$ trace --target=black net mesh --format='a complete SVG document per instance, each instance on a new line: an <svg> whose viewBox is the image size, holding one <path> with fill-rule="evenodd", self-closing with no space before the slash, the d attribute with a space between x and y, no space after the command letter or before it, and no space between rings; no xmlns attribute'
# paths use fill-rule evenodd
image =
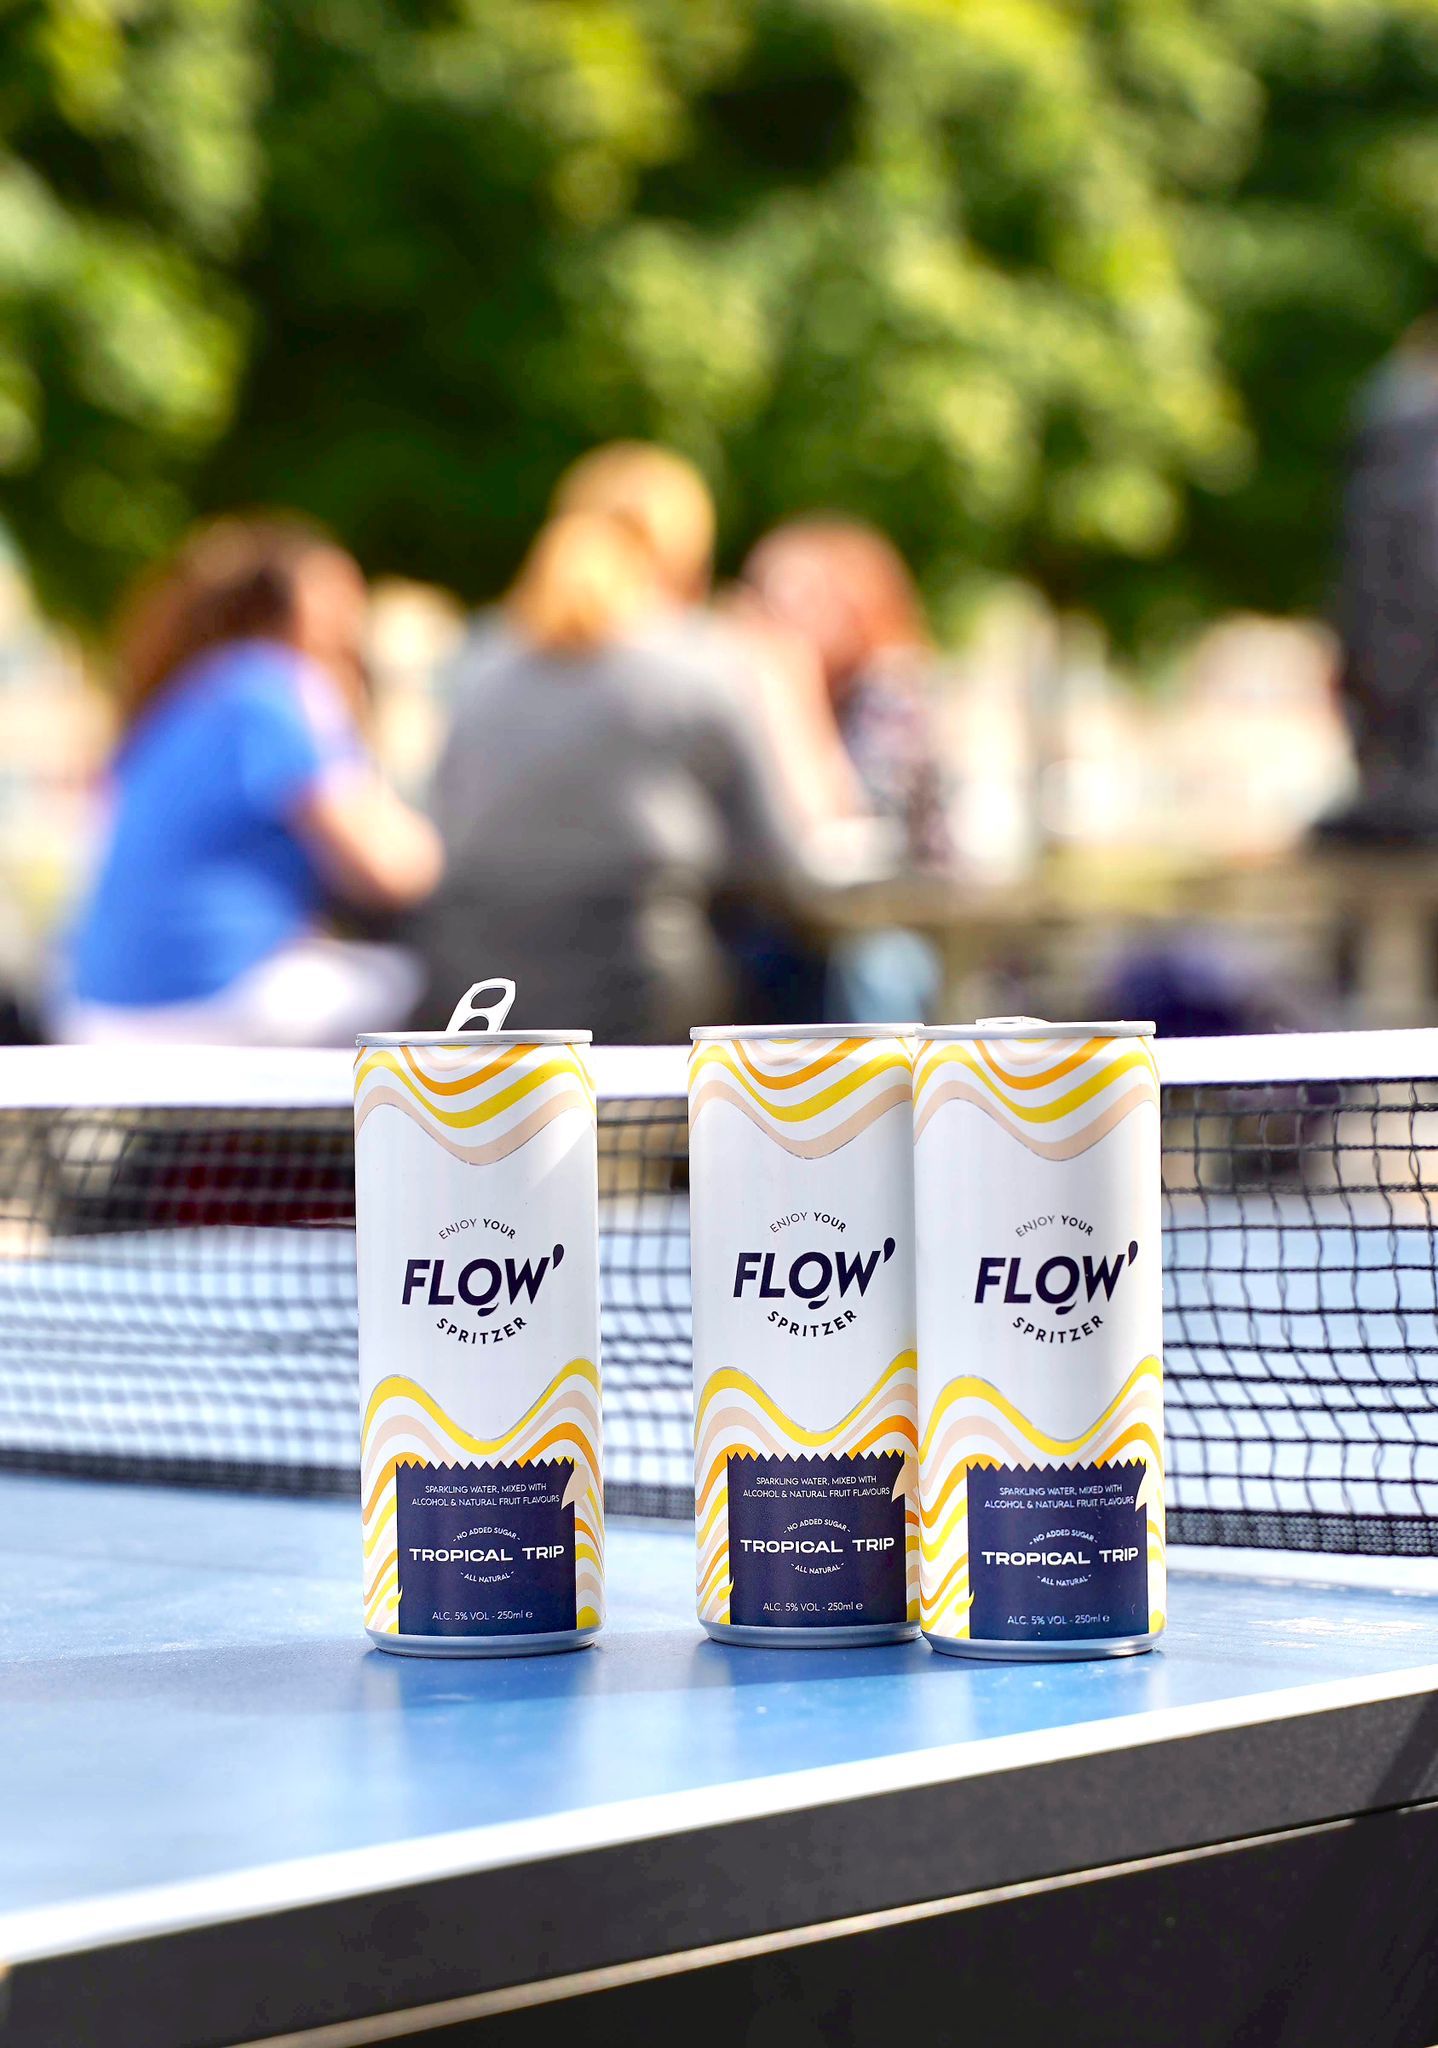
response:
<svg viewBox="0 0 1438 2048"><path fill-rule="evenodd" d="M348 1109L0 1109L0 1465L293 1491L351 1491L358 1462L352 1136ZM1181 1541L1395 1554L1438 1554L1438 1277L1431 1226L1438 1183L1438 1082L1351 1082L1166 1089L1164 1103L1166 1369L1171 1535ZM690 1512L690 1362L686 1118L682 1100L601 1100L600 1143L606 1490L611 1511L683 1518Z"/></svg>
<svg viewBox="0 0 1438 2048"><path fill-rule="evenodd" d="M152 1109L0 1110L0 1464L164 1482L195 1482L301 1492L350 1492L358 1481L353 1121L349 1109ZM690 1513L689 1290L686 1105L676 1100L600 1104L600 1165L607 1497L612 1511L677 1516Z"/></svg>
<svg viewBox="0 0 1438 2048"><path fill-rule="evenodd" d="M1163 1105L1165 1208L1165 1367L1172 1540L1386 1554L1438 1555L1438 1278L1432 1229L1438 1185L1438 1081L1255 1084L1165 1091Z"/></svg>

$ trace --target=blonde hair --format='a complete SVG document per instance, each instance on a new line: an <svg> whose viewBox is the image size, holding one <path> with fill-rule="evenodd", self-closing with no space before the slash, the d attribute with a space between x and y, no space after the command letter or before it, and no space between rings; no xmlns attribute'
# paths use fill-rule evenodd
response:
<svg viewBox="0 0 1438 2048"><path fill-rule="evenodd" d="M569 511L550 520L536 536L508 597L508 611L534 645L549 652L574 653L590 650L620 637L658 603L653 562L641 538L614 519Z"/></svg>
<svg viewBox="0 0 1438 2048"><path fill-rule="evenodd" d="M578 460L562 476L553 498L554 513L585 513L614 520L631 529L650 551L659 584L670 597L697 599L706 590L711 570L716 521L713 498L702 475L690 461L656 444L622 440L601 446Z"/></svg>

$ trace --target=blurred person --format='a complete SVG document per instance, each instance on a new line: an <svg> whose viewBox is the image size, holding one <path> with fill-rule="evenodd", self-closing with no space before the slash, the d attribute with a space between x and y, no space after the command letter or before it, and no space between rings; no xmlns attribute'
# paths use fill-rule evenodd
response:
<svg viewBox="0 0 1438 2048"><path fill-rule="evenodd" d="M726 653L743 674L746 698L751 702L795 813L807 829L821 831L871 817L867 797L834 716L823 665L807 636L769 613L752 589L739 582L721 591L714 607L719 624L727 630Z"/></svg>
<svg viewBox="0 0 1438 2048"><path fill-rule="evenodd" d="M861 522L835 517L817 517L780 525L757 544L743 564L740 583L754 595L765 614L812 649L824 684L829 711L871 810L901 830L905 863L912 868L944 868L951 856L940 764L926 698L933 651L917 590L902 557L884 535ZM822 701L810 698L810 719L818 725ZM821 749L828 736L816 735L814 746Z"/></svg>
<svg viewBox="0 0 1438 2048"><path fill-rule="evenodd" d="M799 750L814 759L828 758L836 735L871 814L893 828L896 863L910 872L944 870L951 859L942 772L927 700L933 649L915 584L897 549L876 529L845 517L820 516L780 525L756 545L741 568L741 586L770 623L811 652L823 690L806 687L795 698L795 714L807 731ZM827 1001L829 1014L867 1021L928 1015L938 997L941 977L938 956L930 942L911 930L889 929L842 938L832 950ZM802 673L794 666L790 676L798 692Z"/></svg>
<svg viewBox="0 0 1438 2048"><path fill-rule="evenodd" d="M64 1039L96 1043L139 1039L220 1043L338 1044L403 1021L421 984L414 959L397 947L337 939L321 929L331 899L358 910L394 910L417 903L437 882L443 858L435 829L387 789L364 742L366 586L358 564L327 536L295 519L225 518L198 530L171 561L143 580L121 618L118 641L126 723L112 766L108 833L97 875L71 932L51 1024Z"/></svg>
<svg viewBox="0 0 1438 2048"><path fill-rule="evenodd" d="M604 445L579 458L562 476L552 501L556 511L584 511L618 520L642 538L655 566L659 603L644 630L646 638L709 670L715 687L736 691L779 795L815 859L843 861L849 847L843 831L864 816L866 803L832 719L819 715L825 688L822 672L803 638L734 591L718 609L709 604L717 517L711 494L697 467L670 449L642 442L624 441ZM710 906L710 921L736 984L732 1001L754 1023L802 1021L825 1013L827 957L824 947L799 930L780 902L720 888Z"/></svg>
<svg viewBox="0 0 1438 2048"><path fill-rule="evenodd" d="M632 531L647 552L656 612L687 613L704 604L710 589L717 518L712 496L702 475L689 460L658 444L622 440L600 446L576 460L563 474L552 498L551 514L579 513L614 521Z"/></svg>
<svg viewBox="0 0 1438 2048"><path fill-rule="evenodd" d="M571 513L613 521L637 542L648 558L648 593L641 630L646 637L680 644L688 657L706 660L717 657L706 601L711 581L716 519L712 496L700 472L690 461L657 444L623 440L594 448L565 469L550 499L549 518ZM452 695L462 700L470 680L497 653L513 649L519 639L512 607L502 604L479 612L449 673Z"/></svg>
<svg viewBox="0 0 1438 2048"><path fill-rule="evenodd" d="M1268 958L1227 931L1194 928L1165 939L1139 942L1124 950L1111 966L1094 999L1092 1015L1152 1019L1159 1037L1229 1036L1301 1030L1312 1026L1311 1004L1302 990L1284 986Z"/></svg>
<svg viewBox="0 0 1438 2048"><path fill-rule="evenodd" d="M1361 787L1355 799L1319 827L1330 838L1371 843L1429 842L1438 837L1438 313L1417 323L1361 387L1355 409L1342 502L1337 623L1342 646L1341 695L1357 753Z"/></svg>
<svg viewBox="0 0 1438 2048"><path fill-rule="evenodd" d="M670 449L643 442L623 441L603 445L579 458L563 474L553 496L553 512L585 512L617 520L637 533L651 555L659 600L645 633L681 648L742 687L743 698L758 714L761 738L797 820L809 829L862 814L866 801L832 716L826 716L824 670L803 630L770 613L743 585L729 592L718 612L708 607L717 521L712 496L697 467Z"/></svg>
<svg viewBox="0 0 1438 2048"><path fill-rule="evenodd" d="M688 465L649 465L659 516L636 512L627 496L631 452L601 451L560 486L555 514L537 537L498 616L472 639L458 670L453 726L436 772L431 806L447 847L446 880L419 922L435 1019L479 972L503 972L519 983L514 1022L587 1026L602 1040L672 1039L733 999L707 913L717 890L783 891L802 869L799 842L741 700L720 673L701 634L675 630L675 621L706 586L713 515L701 519Z"/></svg>

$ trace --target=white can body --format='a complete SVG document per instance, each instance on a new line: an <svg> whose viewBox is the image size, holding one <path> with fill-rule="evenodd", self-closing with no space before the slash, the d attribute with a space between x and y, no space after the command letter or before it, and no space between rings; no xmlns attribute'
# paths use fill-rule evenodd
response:
<svg viewBox="0 0 1438 2048"><path fill-rule="evenodd" d="M493 1035L435 1041L362 1040L356 1063L356 1184L365 1626L378 1646L420 1654L511 1654L570 1647L589 1639L604 1619L600 1404L596 1109L593 1085L580 1044Z"/></svg>
<svg viewBox="0 0 1438 2048"><path fill-rule="evenodd" d="M1158 1073L1147 1037L1111 1034L1113 1027L1034 1027L1032 1035L925 1033L915 1060L914 1113L924 1633L935 1647L961 1654L1019 1657L1098 1656L1148 1648L1165 1623L1162 1379L1161 1180Z"/></svg>
<svg viewBox="0 0 1438 2048"><path fill-rule="evenodd" d="M895 1639L915 1633L919 1614L910 1042L861 1032L820 1036L697 1034L690 1065L690 1156L694 1355L698 1613L712 1636L756 1645L817 1646Z"/></svg>

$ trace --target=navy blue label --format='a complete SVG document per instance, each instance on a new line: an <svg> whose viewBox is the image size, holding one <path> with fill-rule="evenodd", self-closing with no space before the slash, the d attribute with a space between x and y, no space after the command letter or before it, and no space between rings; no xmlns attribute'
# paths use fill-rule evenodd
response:
<svg viewBox="0 0 1438 2048"><path fill-rule="evenodd" d="M894 1494L904 1463L898 1452L857 1456L760 1458L732 1455L727 1460L729 1545L732 1582L729 1619L735 1625L820 1628L898 1622L906 1619L905 1502Z"/></svg>
<svg viewBox="0 0 1438 2048"><path fill-rule="evenodd" d="M533 1464L440 1467L401 1464L396 1472L401 1635L523 1635L572 1630L576 1627L575 1508L562 1502L574 1472L573 1459Z"/></svg>
<svg viewBox="0 0 1438 2048"><path fill-rule="evenodd" d="M1136 1504L1145 1469L1140 1460L1114 1465L1085 1465L1054 1470L972 1467L967 1477L971 1639L982 1641L1033 1641L1113 1638L1148 1634L1146 1513Z"/></svg>

